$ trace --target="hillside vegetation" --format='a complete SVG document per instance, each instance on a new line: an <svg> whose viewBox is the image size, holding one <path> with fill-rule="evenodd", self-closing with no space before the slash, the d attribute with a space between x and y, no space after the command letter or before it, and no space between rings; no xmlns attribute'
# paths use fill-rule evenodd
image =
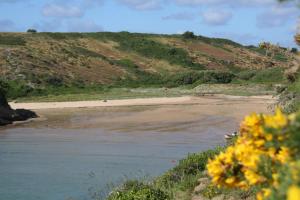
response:
<svg viewBox="0 0 300 200"><path fill-rule="evenodd" d="M176 87L184 85L192 85L196 86L205 83L280 83L285 81L283 75L284 70L289 67L293 54L284 50L270 54L264 50L254 46L244 46L229 40L190 35L165 35L143 34L123 32L117 33L102 32L100 33L0 33L0 67L1 85L8 90L7 96L11 99L21 97L54 94L65 94L102 91L109 87L123 87L127 88L142 87Z"/></svg>

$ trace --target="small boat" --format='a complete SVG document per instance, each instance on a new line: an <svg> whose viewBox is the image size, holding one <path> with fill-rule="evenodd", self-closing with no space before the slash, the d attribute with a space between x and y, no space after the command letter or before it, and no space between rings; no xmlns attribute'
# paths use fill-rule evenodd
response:
<svg viewBox="0 0 300 200"><path fill-rule="evenodd" d="M223 137L226 137L224 138L228 140L238 136L238 132L233 132L235 133L227 134Z"/></svg>

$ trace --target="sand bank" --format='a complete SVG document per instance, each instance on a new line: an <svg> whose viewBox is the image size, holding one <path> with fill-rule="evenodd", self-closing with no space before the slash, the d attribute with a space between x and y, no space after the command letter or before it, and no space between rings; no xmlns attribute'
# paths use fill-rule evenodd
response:
<svg viewBox="0 0 300 200"><path fill-rule="evenodd" d="M130 106L136 106L159 105L163 105L186 104L193 104L206 103L211 102L212 99L227 99L243 101L244 100L246 101L252 99L274 101L273 96L257 96L245 97L239 96L217 95L212 95L214 96L194 97L190 96L178 97L153 98L124 99L122 100L110 100L102 101L104 100L94 101L84 101L62 102L44 102L24 103L20 103L10 102L10 106L14 109L18 109L23 108L32 110L51 109L76 108L84 108L103 107L107 107Z"/></svg>

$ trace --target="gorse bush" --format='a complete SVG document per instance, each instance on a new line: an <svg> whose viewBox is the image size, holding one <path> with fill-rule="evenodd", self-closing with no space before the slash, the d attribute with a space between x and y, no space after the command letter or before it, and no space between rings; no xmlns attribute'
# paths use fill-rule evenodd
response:
<svg viewBox="0 0 300 200"><path fill-rule="evenodd" d="M277 108L275 115L261 115L253 114L245 118L240 129L240 135L235 143L208 163L207 167L208 171L212 178L213 183L220 187L239 188L245 190L249 190L254 187L259 188L257 195L257 200L282 200L286 199L290 200L299 199L300 195L300 113L285 115Z"/></svg>

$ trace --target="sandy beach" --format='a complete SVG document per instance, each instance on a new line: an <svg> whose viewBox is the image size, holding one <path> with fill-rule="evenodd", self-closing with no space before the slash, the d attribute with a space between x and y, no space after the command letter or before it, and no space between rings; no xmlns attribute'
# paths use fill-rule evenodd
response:
<svg viewBox="0 0 300 200"><path fill-rule="evenodd" d="M163 129L167 130L172 129L184 129L188 127L198 127L199 122L209 120L208 126L213 126L218 124L208 116L214 116L214 118L230 118L234 120L233 126L237 127L242 119L247 115L253 112L262 113L272 112L268 107L277 101L271 96L253 96L249 97L245 96L211 95L209 96L191 96L167 98L149 98L133 99L98 101L57 102L29 103L10 103L13 109L22 108L33 110L40 116L32 125L35 126L48 126L70 128L96 128L101 127L107 129L116 129L124 131L155 129Z"/></svg>
<svg viewBox="0 0 300 200"><path fill-rule="evenodd" d="M14 109L19 109L21 108L33 110L52 109L75 108L83 108L106 107L132 106L168 105L185 104L198 104L209 103L213 99L236 100L248 100L253 99L267 101L274 101L274 98L271 96L253 96L249 97L241 96L217 95L210 96L196 97L191 96L175 97L153 98L142 98L132 99L114 100L110 100L102 101L104 100L94 101L83 101L61 102L43 102L25 103L21 103L9 102L10 106Z"/></svg>

